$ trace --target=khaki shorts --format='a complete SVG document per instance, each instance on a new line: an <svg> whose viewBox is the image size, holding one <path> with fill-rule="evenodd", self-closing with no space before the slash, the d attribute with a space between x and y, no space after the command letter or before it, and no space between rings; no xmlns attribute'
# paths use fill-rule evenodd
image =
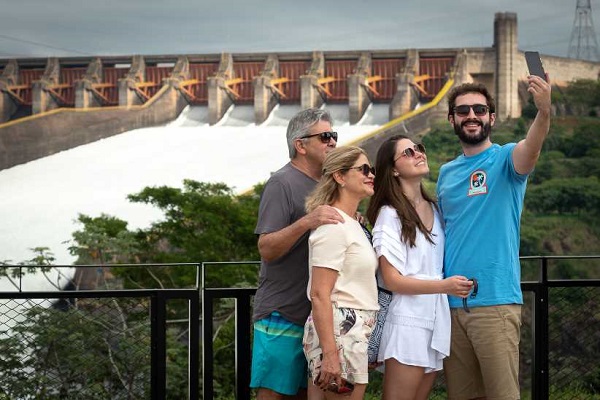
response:
<svg viewBox="0 0 600 400"><path fill-rule="evenodd" d="M460 308L451 309L452 322L451 347L450 356L444 360L444 369L448 390L448 398L454 400L469 399L479 397L485 397L489 400L514 400L520 398L520 393L518 376L519 370L519 351L521 316L521 305L502 305L500 306L474 307L469 314Z"/></svg>
<svg viewBox="0 0 600 400"><path fill-rule="evenodd" d="M370 311L347 308L339 308L334 305L333 310L333 318L334 334L340 360L342 377L353 383L362 384L368 384L368 357L367 353L368 341L375 323L377 311ZM313 380L320 371L322 359L322 352L314 324L312 313L308 317L305 327L303 342L304 350L308 363L310 376Z"/></svg>

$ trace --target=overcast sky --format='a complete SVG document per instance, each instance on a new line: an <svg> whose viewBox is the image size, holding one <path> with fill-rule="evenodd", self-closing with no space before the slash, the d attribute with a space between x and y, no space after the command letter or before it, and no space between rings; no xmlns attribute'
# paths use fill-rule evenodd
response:
<svg viewBox="0 0 600 400"><path fill-rule="evenodd" d="M518 16L519 48L523 50L537 50L547 55L567 56L575 15L577 0L317 0L106 0L0 0L0 58L27 57L156 54L195 54L229 52L269 52L327 50L352 50L426 48L488 47L493 44L493 22L495 12L516 12ZM599 0L592 0L593 21L600 24Z"/></svg>

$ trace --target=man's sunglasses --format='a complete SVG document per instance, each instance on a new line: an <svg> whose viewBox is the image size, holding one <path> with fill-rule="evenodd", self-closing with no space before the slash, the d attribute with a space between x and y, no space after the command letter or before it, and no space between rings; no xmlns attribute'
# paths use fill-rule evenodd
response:
<svg viewBox="0 0 600 400"><path fill-rule="evenodd" d="M465 117L469 115L471 108L475 115L480 117L486 115L488 112L489 108L487 105L479 104L474 104L472 105L463 105L455 106L454 109L455 114L461 117Z"/></svg>
<svg viewBox="0 0 600 400"><path fill-rule="evenodd" d="M471 294L468 297L472 299L476 297L478 293L478 283L476 278L474 278L468 279L473 282L473 286ZM465 312L470 313L470 310L467 304L467 299L466 297L462 299L463 303L463 308Z"/></svg>
<svg viewBox="0 0 600 400"><path fill-rule="evenodd" d="M359 170L365 177L368 177L370 173L374 175L375 175L375 168L365 163L364 165L353 167L348 168L348 170L353 169Z"/></svg>
<svg viewBox="0 0 600 400"><path fill-rule="evenodd" d="M413 148L407 148L401 152L399 156L393 161L395 161L402 157L406 157L411 158L415 157L417 151L418 152L422 154L426 154L426 150L424 145L419 143L414 145Z"/></svg>
<svg viewBox="0 0 600 400"><path fill-rule="evenodd" d="M330 131L332 132L324 132L313 134L311 134L300 137L300 139L305 139L310 138L318 135L322 143L329 143L329 142L333 137L333 140L337 142L338 138L338 133L336 132Z"/></svg>

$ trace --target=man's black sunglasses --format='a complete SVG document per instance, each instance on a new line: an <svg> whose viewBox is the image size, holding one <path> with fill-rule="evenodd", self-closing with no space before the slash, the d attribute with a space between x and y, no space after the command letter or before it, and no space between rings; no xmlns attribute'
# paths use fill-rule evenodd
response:
<svg viewBox="0 0 600 400"><path fill-rule="evenodd" d="M468 279L473 282L473 286L471 294L468 297L472 299L476 297L478 293L478 283L476 278L474 278ZM470 310L467 304L467 297L463 298L463 308L465 312L470 313Z"/></svg>
<svg viewBox="0 0 600 400"><path fill-rule="evenodd" d="M461 117L465 117L469 115L471 108L476 116L482 116L486 115L489 109L488 105L478 104L474 104L472 105L460 105L454 107L454 111L457 115Z"/></svg>
<svg viewBox="0 0 600 400"><path fill-rule="evenodd" d="M338 133L333 131L329 132L324 132L313 134L311 134L300 137L300 139L305 139L310 138L315 136L319 136L321 142L325 143L329 143L329 142L333 137L333 140L337 142L338 138Z"/></svg>
<svg viewBox="0 0 600 400"><path fill-rule="evenodd" d="M375 168L365 163L364 165L353 167L348 168L350 171L350 169L354 169L358 170L366 177L368 177L370 173L374 175L375 175Z"/></svg>

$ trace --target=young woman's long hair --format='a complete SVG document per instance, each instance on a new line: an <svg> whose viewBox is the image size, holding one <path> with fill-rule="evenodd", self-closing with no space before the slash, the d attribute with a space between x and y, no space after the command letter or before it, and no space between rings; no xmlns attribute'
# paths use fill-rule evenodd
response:
<svg viewBox="0 0 600 400"><path fill-rule="evenodd" d="M332 205L339 197L339 185L335 180L333 176L334 172L341 171L344 175L351 168L361 155L367 156L365 151L359 147L351 146L341 146L333 150L327 154L323 164L322 176L319 182L315 188L307 198L305 202L305 207L308 214L321 205Z"/></svg>
<svg viewBox="0 0 600 400"><path fill-rule="evenodd" d="M419 229L425 236L427 240L433 243L432 233L425 227L413 205L403 192L399 178L394 176L394 168L397 142L402 139L411 139L403 135L395 135L386 140L380 147L377 153L375 168L376 172L374 183L374 194L371 198L367 212L367 219L374 225L381 207L385 205L393 207L396 211L402 225L401 239L412 247L415 247L416 237L416 230ZM437 208L437 205L433 197L428 194L425 190L422 181L420 187L423 198Z"/></svg>

